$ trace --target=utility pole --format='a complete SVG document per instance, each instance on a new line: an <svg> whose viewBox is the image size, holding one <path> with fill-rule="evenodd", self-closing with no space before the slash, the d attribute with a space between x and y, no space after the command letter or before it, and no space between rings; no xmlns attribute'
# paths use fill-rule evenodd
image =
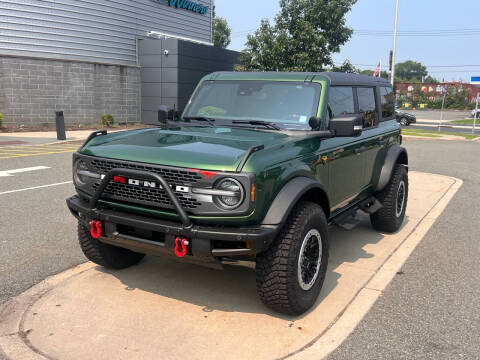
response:
<svg viewBox="0 0 480 360"><path fill-rule="evenodd" d="M398 18L399 0L396 0L395 16L394 29L393 49L392 56L392 62L391 81L392 87L394 86L395 68L396 45L397 37L397 30Z"/></svg>
<svg viewBox="0 0 480 360"><path fill-rule="evenodd" d="M443 120L444 108L446 95L448 91L448 87L447 89L444 89L441 111L439 124L438 127L438 131L441 131L441 128Z"/></svg>

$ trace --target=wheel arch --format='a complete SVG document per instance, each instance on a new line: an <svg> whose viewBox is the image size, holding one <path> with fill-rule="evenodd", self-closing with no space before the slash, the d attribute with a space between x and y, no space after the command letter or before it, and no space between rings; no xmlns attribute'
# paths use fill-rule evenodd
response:
<svg viewBox="0 0 480 360"><path fill-rule="evenodd" d="M390 180L394 169L397 164L401 164L405 166L408 172L408 154L406 149L398 145L394 145L389 148L385 160L381 170L379 180L375 189L375 191L379 191L383 190Z"/></svg>
<svg viewBox="0 0 480 360"><path fill-rule="evenodd" d="M326 190L322 184L308 177L297 177L287 182L277 195L271 205L262 223L264 225L276 225L284 223L294 207L298 202L304 200L314 202L321 206L327 219L330 217L330 202Z"/></svg>

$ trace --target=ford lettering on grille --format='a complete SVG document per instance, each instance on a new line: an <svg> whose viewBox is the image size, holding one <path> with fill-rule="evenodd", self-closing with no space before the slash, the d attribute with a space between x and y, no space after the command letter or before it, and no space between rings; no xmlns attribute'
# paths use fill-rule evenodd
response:
<svg viewBox="0 0 480 360"><path fill-rule="evenodd" d="M152 181L150 181L127 178L120 176L114 176L113 181L117 183L126 184L128 183L130 185L143 187L157 189L161 189L163 188L161 184L157 184L156 182ZM190 188L185 186L175 186L175 191L179 192L188 193L190 192ZM173 188L172 184L170 186Z"/></svg>

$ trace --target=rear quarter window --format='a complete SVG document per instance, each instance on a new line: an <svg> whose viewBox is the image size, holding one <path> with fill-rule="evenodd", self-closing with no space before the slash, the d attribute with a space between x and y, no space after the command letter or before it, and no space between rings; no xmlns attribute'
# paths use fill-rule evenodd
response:
<svg viewBox="0 0 480 360"><path fill-rule="evenodd" d="M388 87L380 87L380 94L382 113L382 118L385 119L389 119L393 117L394 115L394 94L392 88Z"/></svg>
<svg viewBox="0 0 480 360"><path fill-rule="evenodd" d="M375 95L375 88L357 87L357 92L359 112L362 116L363 120L363 127L366 128L375 126L377 121L377 113Z"/></svg>

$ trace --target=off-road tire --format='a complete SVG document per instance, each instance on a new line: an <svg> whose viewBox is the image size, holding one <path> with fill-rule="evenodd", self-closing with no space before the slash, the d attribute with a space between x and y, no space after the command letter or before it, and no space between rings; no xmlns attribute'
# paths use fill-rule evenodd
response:
<svg viewBox="0 0 480 360"><path fill-rule="evenodd" d="M382 203L383 207L378 211L370 216L372 226L379 231L392 233L397 231L403 223L408 200L408 173L406 167L400 164L396 164L390 181L384 189L374 196ZM405 193L403 207L398 216L397 211L397 196L402 182L403 181Z"/></svg>
<svg viewBox="0 0 480 360"><path fill-rule="evenodd" d="M91 261L101 266L112 269L124 269L139 263L145 255L122 248L103 243L91 236L89 231L86 227L79 223L78 226L78 239L82 250L85 256Z"/></svg>
<svg viewBox="0 0 480 360"><path fill-rule="evenodd" d="M309 202L301 202L295 206L278 236L270 248L257 256L256 261L256 280L258 293L263 303L268 307L278 312L289 315L299 315L307 311L313 306L317 299L324 281L328 263L328 256L329 248L327 226L327 221L323 210L319 205ZM298 277L298 262L302 243L307 233L313 229L318 230L321 237L322 249L321 264L315 281L309 290L303 290L300 285Z"/></svg>

